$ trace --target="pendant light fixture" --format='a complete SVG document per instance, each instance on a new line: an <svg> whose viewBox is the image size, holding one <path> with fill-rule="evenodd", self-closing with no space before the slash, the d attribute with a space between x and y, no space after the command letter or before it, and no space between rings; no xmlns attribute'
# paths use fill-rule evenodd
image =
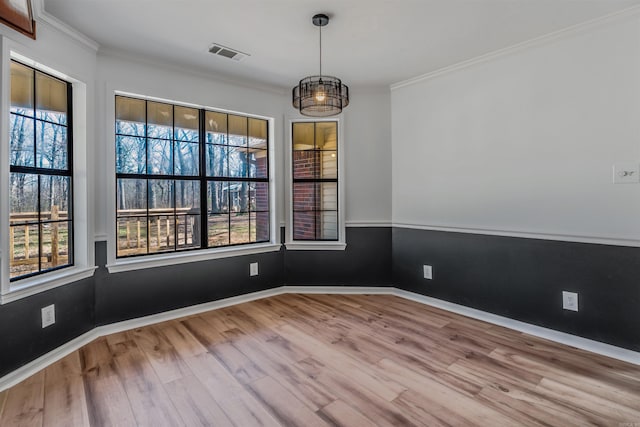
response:
<svg viewBox="0 0 640 427"><path fill-rule="evenodd" d="M331 76L322 75L322 27L327 25L329 21L329 17L325 14L316 14L312 20L313 24L319 28L320 42L320 68L319 75L309 76L302 79L292 90L293 98L293 106L300 111L301 114L306 116L323 117L331 116L339 114L349 103L349 90L347 86L343 84L339 78Z"/></svg>

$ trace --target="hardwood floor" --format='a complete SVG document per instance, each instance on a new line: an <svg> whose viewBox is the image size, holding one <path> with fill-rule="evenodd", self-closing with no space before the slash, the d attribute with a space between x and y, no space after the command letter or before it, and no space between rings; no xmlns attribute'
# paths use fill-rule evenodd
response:
<svg viewBox="0 0 640 427"><path fill-rule="evenodd" d="M571 426L602 425L640 427L640 367L561 345L392 296L358 295L282 295L104 337L95 341L8 390L0 393L0 426L243 426L389 426L393 425L458 426Z"/></svg>

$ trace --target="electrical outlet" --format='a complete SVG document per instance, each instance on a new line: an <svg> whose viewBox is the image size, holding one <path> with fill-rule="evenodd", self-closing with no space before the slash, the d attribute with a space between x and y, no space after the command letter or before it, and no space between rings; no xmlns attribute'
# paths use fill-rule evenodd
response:
<svg viewBox="0 0 640 427"><path fill-rule="evenodd" d="M578 311L578 293L564 291L562 292L563 300L563 309L568 310L574 311Z"/></svg>
<svg viewBox="0 0 640 427"><path fill-rule="evenodd" d="M432 266L428 265L423 265L423 273L424 279L429 279L429 280L433 279L432 270Z"/></svg>
<svg viewBox="0 0 640 427"><path fill-rule="evenodd" d="M252 263L250 263L250 276L256 276L259 274L258 271L258 263L256 262Z"/></svg>
<svg viewBox="0 0 640 427"><path fill-rule="evenodd" d="M55 323L55 308L54 303L50 305L42 308L41 311L42 328L48 327L49 326Z"/></svg>

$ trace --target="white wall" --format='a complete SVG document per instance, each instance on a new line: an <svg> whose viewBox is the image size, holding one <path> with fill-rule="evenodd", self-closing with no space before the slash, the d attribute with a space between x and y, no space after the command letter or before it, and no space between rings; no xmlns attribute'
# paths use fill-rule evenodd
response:
<svg viewBox="0 0 640 427"><path fill-rule="evenodd" d="M602 239L634 245L640 244L640 185L612 185L612 165L617 162L640 162L640 18L627 16L616 21L580 30L513 53L404 86L398 84L392 91L393 223L438 227L554 235L571 240L573 236Z"/></svg>
<svg viewBox="0 0 640 427"><path fill-rule="evenodd" d="M390 92L388 88L364 88L352 87L350 104L344 111L344 135L346 194L346 224L389 224L391 219L391 131Z"/></svg>

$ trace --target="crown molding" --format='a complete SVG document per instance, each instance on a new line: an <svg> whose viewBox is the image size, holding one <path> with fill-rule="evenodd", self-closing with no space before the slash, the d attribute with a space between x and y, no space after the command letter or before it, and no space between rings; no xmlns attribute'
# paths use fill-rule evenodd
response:
<svg viewBox="0 0 640 427"><path fill-rule="evenodd" d="M74 28L63 22L46 11L44 5L44 0L36 0L33 2L34 10L34 17L37 22L42 22L70 37L79 42L86 47L96 52L97 52L100 47L98 43Z"/></svg>
<svg viewBox="0 0 640 427"><path fill-rule="evenodd" d="M466 60L411 78L390 85L391 91L432 79L457 71L507 56L561 39L577 34L626 18L640 14L640 5L635 5L628 8L596 18L531 39Z"/></svg>

